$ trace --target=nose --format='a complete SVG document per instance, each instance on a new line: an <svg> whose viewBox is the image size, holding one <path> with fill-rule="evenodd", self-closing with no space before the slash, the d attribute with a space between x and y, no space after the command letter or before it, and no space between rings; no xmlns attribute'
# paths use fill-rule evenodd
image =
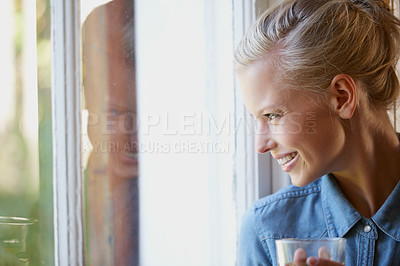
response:
<svg viewBox="0 0 400 266"><path fill-rule="evenodd" d="M272 135L270 130L264 130L257 130L255 136L255 147L257 152L260 153L266 153L270 151L276 147L278 145L277 144Z"/></svg>

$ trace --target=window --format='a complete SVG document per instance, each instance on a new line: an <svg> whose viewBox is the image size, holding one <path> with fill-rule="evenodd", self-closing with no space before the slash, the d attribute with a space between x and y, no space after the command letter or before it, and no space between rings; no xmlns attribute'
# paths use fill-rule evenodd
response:
<svg viewBox="0 0 400 266"><path fill-rule="evenodd" d="M118 246L126 239L128 250L135 260L139 256L141 265L235 265L236 239L241 217L244 211L259 195L258 171L251 133L252 121L246 113L234 87L235 78L232 72L233 32L237 41L254 16L252 4L247 1L222 2L198 1L155 1L135 0L134 5L134 23L129 22L132 1L113 0L100 2L86 9L82 0L82 33L78 16L78 1L54 2L53 26L54 72L53 90L55 154L55 217L56 261L59 265L104 263L118 266L118 260L127 256ZM136 177L135 170L112 160L122 149L127 162L134 163L138 151L139 171ZM134 40L135 57L124 50ZM80 94L80 79L77 73L81 73L84 93ZM82 64L80 60L79 44L82 35ZM141 229L137 241L135 227ZM139 255L135 253L139 243Z"/></svg>
<svg viewBox="0 0 400 266"><path fill-rule="evenodd" d="M0 154L0 265L52 265L54 257L53 247L52 158L50 88L50 34L49 21L50 7L48 2L43 0L33 1L7 0L2 2L0 14L2 26L0 32L2 39L0 46L1 60L0 64L2 83L0 102L0 144L2 148Z"/></svg>
<svg viewBox="0 0 400 266"><path fill-rule="evenodd" d="M266 0L248 1L128 0L101 1L85 0L52 1L53 65L52 101L53 105L54 171L55 265L123 265L127 263L150 266L155 265L235 265L237 235L242 214L257 199L272 192L289 183L287 177L282 177L279 168L268 155L257 155L254 149L252 131L253 121L244 108L232 69L232 56L234 47L256 16L272 3Z"/></svg>

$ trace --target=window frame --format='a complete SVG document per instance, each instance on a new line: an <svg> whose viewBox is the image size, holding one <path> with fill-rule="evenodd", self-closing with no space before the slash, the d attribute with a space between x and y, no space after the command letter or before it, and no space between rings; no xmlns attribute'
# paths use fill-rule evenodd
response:
<svg viewBox="0 0 400 266"><path fill-rule="evenodd" d="M254 124L254 121L247 111L244 105L237 79L236 78L234 83L235 97L235 112L236 122L239 126L236 132L236 139L235 162L236 169L235 173L236 189L237 212L238 222L245 212L258 197L258 177L257 172L258 162L256 159L257 155L254 148L254 135L247 132L246 124L253 128ZM255 19L255 8L254 1L238 0L234 0L233 5L233 30L234 46L236 47L247 30ZM238 228L240 228L240 221L238 224ZM242 117L237 115L242 113ZM240 118L244 121L239 121Z"/></svg>
<svg viewBox="0 0 400 266"><path fill-rule="evenodd" d="M80 64L80 15L80 0L52 0L51 5L51 31L52 53L52 92L53 148L53 172L54 230L54 243L55 265L65 266L74 265L84 265L84 226L82 182L80 140L81 127L80 122L80 86L81 80L80 75L81 71Z"/></svg>

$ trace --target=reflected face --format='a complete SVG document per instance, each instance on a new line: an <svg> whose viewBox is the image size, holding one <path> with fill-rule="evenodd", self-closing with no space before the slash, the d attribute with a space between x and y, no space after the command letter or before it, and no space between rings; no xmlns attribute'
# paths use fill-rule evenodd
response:
<svg viewBox="0 0 400 266"><path fill-rule="evenodd" d="M332 172L339 166L344 143L344 133L340 124L340 120L336 118L332 111L321 95L310 92L306 92L300 89L287 89L284 83L278 82L272 64L261 62L255 62L237 75L241 87L245 105L250 113L254 116L257 121L256 139L255 143L257 151L261 153L270 152L280 165L283 171L289 173L293 184L297 186L304 186L325 174Z"/></svg>
<svg viewBox="0 0 400 266"><path fill-rule="evenodd" d="M133 25L129 24L130 20L127 18L133 15L129 12L125 14L115 14L109 18L110 25L107 34L108 40L107 47L107 73L104 74L108 77L107 100L107 112L114 121L114 132L108 136L108 142L116 145L117 149L109 151L108 169L112 176L125 178L138 177L137 127L136 104L136 92L134 58L131 57L132 53L133 40L129 38L133 30Z"/></svg>
<svg viewBox="0 0 400 266"><path fill-rule="evenodd" d="M109 162L108 167L110 172L117 177L129 178L138 176L138 167L137 130L136 99L128 89L115 89L114 92L110 91L110 95L107 112L107 118L109 127L107 131L109 132L108 137L109 150L108 151Z"/></svg>
<svg viewBox="0 0 400 266"><path fill-rule="evenodd" d="M108 68L102 68L95 65L87 65L86 70L87 77L85 84L85 89L86 103L90 117L95 118L88 124L88 132L90 140L94 148L93 152L107 159L106 165L104 165L104 160L98 162L95 167L103 168L106 167L106 171L113 177L122 178L133 178L138 176L137 126L136 105L136 97L134 71L131 67L120 63L113 63L113 71L108 71Z"/></svg>
<svg viewBox="0 0 400 266"><path fill-rule="evenodd" d="M134 54L133 1L113 1L100 7L87 18L83 31L84 45L83 44L85 103L91 117L95 119L88 124L88 133L90 141L94 147L91 156L93 158L92 167L109 174L111 178L130 178L138 176L137 134L135 73Z"/></svg>

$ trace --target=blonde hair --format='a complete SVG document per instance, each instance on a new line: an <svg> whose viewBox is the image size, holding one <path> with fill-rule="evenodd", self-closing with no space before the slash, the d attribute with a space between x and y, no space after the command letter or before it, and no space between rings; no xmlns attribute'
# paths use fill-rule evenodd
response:
<svg viewBox="0 0 400 266"><path fill-rule="evenodd" d="M280 80L285 82L287 86L303 88L321 92L328 87L334 76L341 73L348 74L363 84L371 103L382 104L387 107L396 100L399 89L399 84L396 72L396 68L399 52L398 45L400 41L400 21L391 12L387 4L382 0L285 0L267 11L261 16L242 40L236 50L234 58L235 70L239 71L256 61L261 61L273 54L275 66Z"/></svg>

